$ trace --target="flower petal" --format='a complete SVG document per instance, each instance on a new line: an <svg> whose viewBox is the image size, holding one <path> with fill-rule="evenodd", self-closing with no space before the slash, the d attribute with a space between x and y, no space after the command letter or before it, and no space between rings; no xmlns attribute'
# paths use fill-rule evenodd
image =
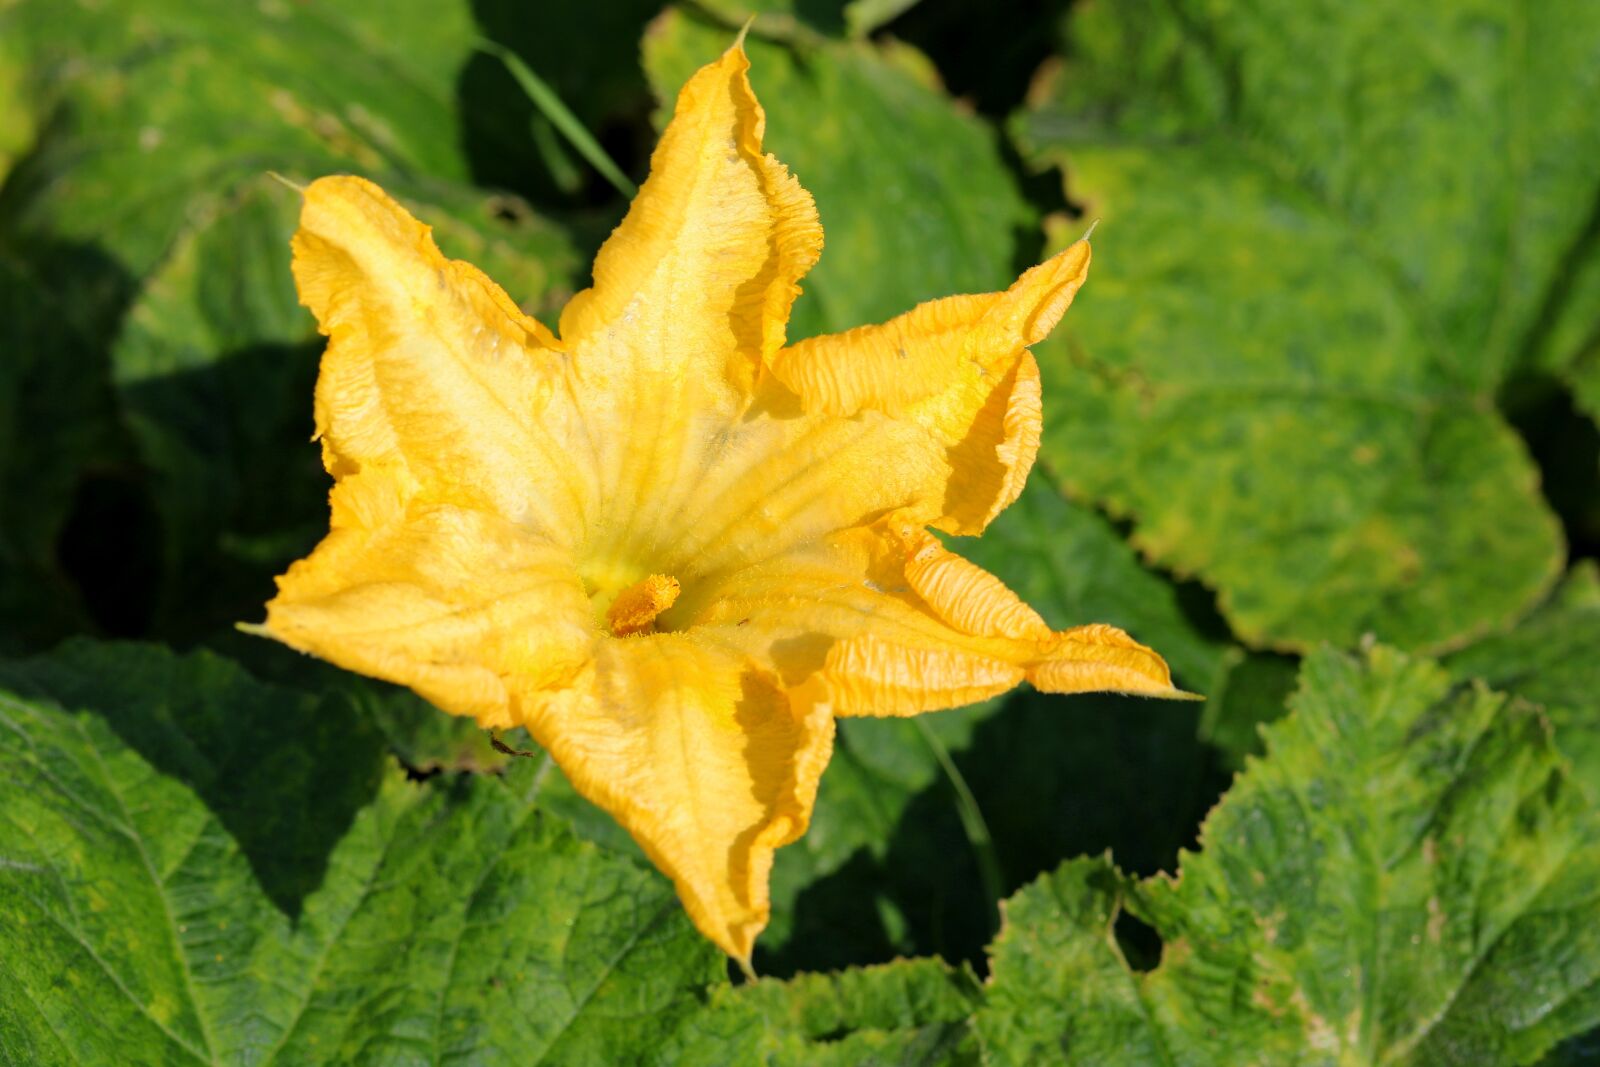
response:
<svg viewBox="0 0 1600 1067"><path fill-rule="evenodd" d="M819 780L831 752L834 722L826 706L784 692L774 677L755 669L741 656L677 633L602 640L588 691L530 697L521 714L534 737L552 754L577 789L616 817L673 881L690 916L700 930L728 954L748 964L755 938L765 926L770 912L768 881L774 850L805 832Z"/></svg>
<svg viewBox="0 0 1600 1067"><path fill-rule="evenodd" d="M717 440L717 461L696 472L693 492L665 523L660 545L664 568L688 583L759 563L839 530L869 524L887 512L906 510L921 514L936 514L949 472L944 450L920 428L873 411L846 420L757 407Z"/></svg>
<svg viewBox="0 0 1600 1067"><path fill-rule="evenodd" d="M444 258L425 227L372 183L351 176L316 180L305 192L299 229L293 240L294 272L301 297L330 339L316 389L316 424L328 470L336 476L374 466L401 468L434 493L468 506L486 507L562 541L572 541L590 504L586 487L565 458L573 418L563 381L566 359L549 331L520 311L507 295L472 265Z"/></svg>
<svg viewBox="0 0 1600 1067"><path fill-rule="evenodd" d="M799 395L806 410L843 416L877 410L926 428L947 450L951 471L942 513L933 525L955 534L978 533L1019 494L1037 452L1041 421L1038 369L1025 347L1043 339L1054 328L1087 276L1091 248L1085 239L1027 272L1004 293L958 296L928 302L886 323L806 340L780 351L772 360L772 372Z"/></svg>
<svg viewBox="0 0 1600 1067"><path fill-rule="evenodd" d="M582 409L596 431L587 443L601 498L613 505L588 533L594 555L631 558L662 538L709 468L723 457L721 441L749 407L760 365L783 344L790 308L802 278L819 256L823 237L811 197L777 160L761 151L765 118L746 77L749 62L738 44L689 79L652 159L651 172L626 216L596 256L593 287L575 296L561 315L560 332L573 354Z"/></svg>
<svg viewBox="0 0 1600 1067"><path fill-rule="evenodd" d="M594 286L574 297L561 316L560 329L565 342L577 346L608 336L606 344L622 343L635 357L664 359L685 370L702 355L726 360L738 352L753 368L783 344L787 318L800 281L821 253L822 233L812 198L779 161L761 151L766 117L750 86L743 44L736 43L716 61L700 69L681 89L673 115L651 159L650 174L622 222L599 251L594 266Z"/></svg>
<svg viewBox="0 0 1600 1067"><path fill-rule="evenodd" d="M333 530L314 552L278 579L279 593L267 606L265 633L289 645L350 669L411 687L441 708L495 728L513 725L510 677L520 686L564 687L587 661L593 633L590 605L566 552L528 538L523 531L486 512L415 498L399 472L382 467L344 476L333 492Z"/></svg>
<svg viewBox="0 0 1600 1067"><path fill-rule="evenodd" d="M1109 691L1181 698L1161 657L1112 626L1088 626L1055 633L996 577L945 549L933 536L899 516L891 516L870 530L849 531L714 582L686 586L674 625L695 627L695 632L764 663L792 687L818 678L827 688L835 715L908 715L974 702L1003 692L1025 680L1051 692Z"/></svg>

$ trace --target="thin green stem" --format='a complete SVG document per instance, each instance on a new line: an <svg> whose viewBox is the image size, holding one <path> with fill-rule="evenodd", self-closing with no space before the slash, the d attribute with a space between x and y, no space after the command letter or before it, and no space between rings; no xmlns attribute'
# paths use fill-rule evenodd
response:
<svg viewBox="0 0 1600 1067"><path fill-rule="evenodd" d="M500 60L530 100L586 161L624 196L631 199L638 190L594 137L547 83L532 70L520 56L497 43L486 39L479 39L476 46L479 50Z"/></svg>
<svg viewBox="0 0 1600 1067"><path fill-rule="evenodd" d="M1004 880L998 856L988 827L977 801L966 780L942 741L922 716L913 719L924 741L933 753L956 794L957 808L965 833L974 852L988 908L991 932L999 929L999 906L1004 890Z"/></svg>

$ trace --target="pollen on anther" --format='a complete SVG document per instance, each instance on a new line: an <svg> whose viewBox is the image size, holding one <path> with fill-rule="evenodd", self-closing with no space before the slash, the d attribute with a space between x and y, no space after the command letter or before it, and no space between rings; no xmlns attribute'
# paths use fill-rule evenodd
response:
<svg viewBox="0 0 1600 1067"><path fill-rule="evenodd" d="M680 584L674 577L656 574L651 576L621 591L606 612L606 620L613 634L618 637L655 632L655 619L674 603L680 593Z"/></svg>

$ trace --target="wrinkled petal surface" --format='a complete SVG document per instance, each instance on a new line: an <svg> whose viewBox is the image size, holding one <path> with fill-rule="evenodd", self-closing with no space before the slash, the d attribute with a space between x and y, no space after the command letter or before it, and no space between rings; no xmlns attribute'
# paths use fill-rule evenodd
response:
<svg viewBox="0 0 1600 1067"><path fill-rule="evenodd" d="M768 877L776 848L797 838L806 829L821 774L831 754L834 724L827 706L789 695L777 681L734 652L677 632L599 642L592 674L573 690L526 704L521 709L532 735L552 754L579 791L615 815L657 865L672 878L692 920L726 952L746 962L769 915Z"/></svg>
<svg viewBox="0 0 1600 1067"><path fill-rule="evenodd" d="M955 534L975 534L1018 497L1036 456L1042 424L1039 370L1026 346L1044 339L1062 317L1087 276L1091 255L1086 239L1027 272L1005 293L953 297L927 302L890 322L812 339L779 352L773 372L801 397L805 409L843 416L877 410L924 428L944 449L950 472L934 526Z"/></svg>
<svg viewBox="0 0 1600 1067"><path fill-rule="evenodd" d="M909 715L976 702L1003 692L1026 680L1050 692L1108 691L1179 698L1164 660L1112 626L1094 625L1055 632L994 575L945 549L935 538L896 515L870 528L846 531L720 581L700 585L695 599L678 604L674 624L743 651L791 685L822 683L834 715Z"/></svg>
<svg viewBox="0 0 1600 1067"><path fill-rule="evenodd" d="M593 284L563 311L559 340L472 266L445 258L424 226L368 181L326 177L307 188L293 264L301 295L328 337L314 405L325 465L335 479L328 538L280 579L263 631L342 666L410 686L443 709L495 728L525 725L583 794L613 814L675 883L689 915L705 935L745 962L769 915L768 877L775 849L805 831L838 715L907 715L984 699L1025 681L1052 692L1099 690L1177 696L1161 658L1108 625L1054 632L997 579L946 549L926 528L976 534L1019 494L1037 450L1042 415L1038 369L1027 349L1059 321L1089 269L1085 241L1023 275L1007 292L935 299L887 323L785 346L787 314L823 240L811 197L761 146L764 121L738 44L685 85L636 201L596 258Z"/></svg>

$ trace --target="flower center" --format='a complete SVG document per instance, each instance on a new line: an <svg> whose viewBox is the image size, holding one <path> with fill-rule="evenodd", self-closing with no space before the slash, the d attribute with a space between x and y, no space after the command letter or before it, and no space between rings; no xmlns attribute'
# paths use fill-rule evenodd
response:
<svg viewBox="0 0 1600 1067"><path fill-rule="evenodd" d="M671 576L654 574L620 591L605 612L606 621L612 633L618 637L655 632L655 619L674 603L680 592L679 582Z"/></svg>

